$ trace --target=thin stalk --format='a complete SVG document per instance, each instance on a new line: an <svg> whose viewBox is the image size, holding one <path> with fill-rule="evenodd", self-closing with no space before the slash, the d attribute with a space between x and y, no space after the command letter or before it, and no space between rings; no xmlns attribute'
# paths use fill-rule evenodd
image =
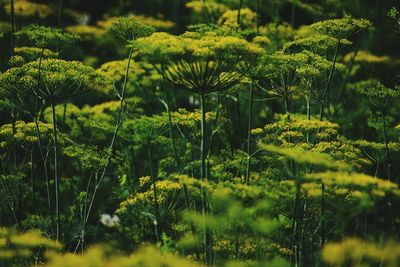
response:
<svg viewBox="0 0 400 267"><path fill-rule="evenodd" d="M205 16L207 20L207 22L210 22L211 18L211 17L210 13L206 4L206 1L204 0L202 0L203 7L204 9L203 13Z"/></svg>
<svg viewBox="0 0 400 267"><path fill-rule="evenodd" d="M151 180L153 184L153 188L154 208L156 221L155 224L155 228L156 242L160 242L159 235L159 227L161 222L160 217L159 206L158 202L157 185L156 187L157 178L155 175L154 168L154 164L151 151L151 145L149 142L147 145L147 151L149 163Z"/></svg>
<svg viewBox="0 0 400 267"><path fill-rule="evenodd" d="M259 6L259 0L256 0L256 4L255 11L257 15L256 24L256 33L258 36L259 32L260 21Z"/></svg>
<svg viewBox="0 0 400 267"><path fill-rule="evenodd" d="M201 160L201 170L200 175L202 180L207 180L206 157L206 148L205 150L206 136L205 125L206 121L205 100L205 93L201 92L200 104L201 106L201 142L200 146ZM205 258L205 262L208 266L212 266L212 249L211 238L212 240L211 231L204 224L204 240ZM206 190L202 185L201 189L202 193L202 211L203 219L205 220L206 215L208 211L207 200L207 195Z"/></svg>
<svg viewBox="0 0 400 267"><path fill-rule="evenodd" d="M55 192L55 197L56 219L56 239L57 243L59 241L60 229L61 225L60 216L60 207L59 192L60 180L58 170L58 155L59 151L58 146L58 136L57 131L56 120L55 105L54 100L49 101L51 105L52 115L53 140L54 144L53 143L54 153L54 170Z"/></svg>
<svg viewBox="0 0 400 267"><path fill-rule="evenodd" d="M59 0L58 11L57 18L58 28L62 28L62 21L63 5L63 0ZM58 54L59 50L59 42L57 39L57 44L56 51Z"/></svg>
<svg viewBox="0 0 400 267"><path fill-rule="evenodd" d="M387 128L385 118L385 110L382 110L381 114L381 118L383 125L383 130L385 146L386 159L387 163L388 175L388 180L391 181L391 162L388 138L387 133Z"/></svg>
<svg viewBox="0 0 400 267"><path fill-rule="evenodd" d="M355 59L359 51L358 47L357 49L352 56L349 64L347 68L346 75L341 84L340 89L338 95L338 103L340 99L341 100L342 97L345 90L345 87L350 78L352 71L354 67ZM331 116L330 120L332 120L336 113L336 108L337 104L336 102L336 106L334 104L334 110L332 115Z"/></svg>
<svg viewBox="0 0 400 267"><path fill-rule="evenodd" d="M64 124L66 120L67 106L67 100L65 100L63 106L63 122Z"/></svg>
<svg viewBox="0 0 400 267"><path fill-rule="evenodd" d="M167 82L164 64L161 64L161 70L163 79L162 84L163 89L165 96L165 102L168 115L169 133L171 142L171 146L177 169L180 172L182 172L180 161L177 150L175 136L173 132L173 127L172 116L170 108L170 100L167 88L166 86ZM185 204L185 208L189 211L190 211L190 206L188 190L187 185L183 184L182 187L184 195ZM192 233L193 234L195 234L195 230L193 224L190 225ZM193 173L192 176L193 178Z"/></svg>
<svg viewBox="0 0 400 267"><path fill-rule="evenodd" d="M111 153L114 147L118 132L122 123L122 113L125 97L126 86L127 84L129 71L132 58L133 54L133 48L131 48L129 53L127 67L126 67L124 83L123 84L120 96L120 104L118 112L117 119L112 138L109 148L109 152ZM111 154L109 157L108 155L107 161L101 172L101 176L100 177L96 183L94 189L93 194L91 198L89 206L86 213L86 217L84 223L83 228L85 228L89 218L93 205L96 196L99 188L103 180L109 163L111 158Z"/></svg>
<svg viewBox="0 0 400 267"><path fill-rule="evenodd" d="M291 21L290 19L291 23L291 26L294 27L295 18L296 12L296 6L292 1L291 12Z"/></svg>
<svg viewBox="0 0 400 267"><path fill-rule="evenodd" d="M241 11L243 4L243 0L239 0L238 12L237 17L237 22L239 29L241 25Z"/></svg>
<svg viewBox="0 0 400 267"><path fill-rule="evenodd" d="M206 120L205 101L205 94L203 91L201 94L200 104L201 106L201 142L200 146L201 158L201 171L200 176L201 174L201 179L206 179L206 152L205 145L206 139L205 124Z"/></svg>
<svg viewBox="0 0 400 267"><path fill-rule="evenodd" d="M236 100L235 105L236 117L239 128L242 124L242 119L240 105L240 97L239 92L236 92L235 94L236 96ZM240 131L240 140L243 140L243 131Z"/></svg>
<svg viewBox="0 0 400 267"><path fill-rule="evenodd" d="M306 95L306 104L307 116L307 120L310 120L311 118L311 112L310 97L309 95ZM308 144L309 140L309 131L307 128L306 137L306 141Z"/></svg>
<svg viewBox="0 0 400 267"><path fill-rule="evenodd" d="M247 139L247 166L246 170L245 183L249 183L250 179L251 169L251 135L252 123L253 103L253 97L254 83L252 79L251 84L249 90L249 101L248 120Z"/></svg>
<svg viewBox="0 0 400 267"><path fill-rule="evenodd" d="M11 56L15 55L14 54L14 42L15 24L15 9L14 0L11 0L10 4L11 12L10 17L11 15L11 35L10 39L11 45Z"/></svg>
<svg viewBox="0 0 400 267"><path fill-rule="evenodd" d="M239 259L240 243L240 238L238 228L236 228L235 239L235 258L236 260Z"/></svg>
<svg viewBox="0 0 400 267"><path fill-rule="evenodd" d="M32 150L30 152L30 167L31 183L32 199L33 208L35 208L35 188L34 173L34 169L33 152L33 147Z"/></svg>
<svg viewBox="0 0 400 267"><path fill-rule="evenodd" d="M62 28L62 21L63 5L63 0L59 0L58 13L58 27L61 28Z"/></svg>
<svg viewBox="0 0 400 267"><path fill-rule="evenodd" d="M47 164L47 159L44 154L41 135L40 130L38 119L38 97L36 97L36 107L35 124L38 140L38 145L41 158L43 165L46 183L47 199L48 207L51 220L52 230L54 233L54 225L55 227L54 221L54 217L51 198L50 181L48 173Z"/></svg>
<svg viewBox="0 0 400 267"><path fill-rule="evenodd" d="M323 100L326 100L326 104L329 118L330 116L330 86L335 68L338 54L339 47L340 45L341 39L337 39L333 61L329 74L326 86L324 91ZM324 116L323 115L323 106L322 108L322 112L320 113L320 117Z"/></svg>
<svg viewBox="0 0 400 267"><path fill-rule="evenodd" d="M319 113L319 120L321 121L323 120L324 106L324 102L323 104L324 100L322 99L320 100Z"/></svg>
<svg viewBox="0 0 400 267"><path fill-rule="evenodd" d="M325 186L322 182L321 187L321 203L320 207L321 219L321 232L320 247L322 248L324 246L326 238L325 235L325 198Z"/></svg>
<svg viewBox="0 0 400 267"><path fill-rule="evenodd" d="M48 173L47 164L47 155L46 158L43 149L42 141L39 124L39 106L38 108L39 102L39 98L36 94L35 112L34 121L38 139L38 145L40 154L43 164L44 171L46 182L47 200L51 221L52 231L54 234L54 228L55 224L52 203L51 198L50 181ZM45 48L43 47L41 51L39 59L38 78L38 86L40 86L41 72L41 66L44 52ZM43 112L43 108L42 106L42 110Z"/></svg>
<svg viewBox="0 0 400 267"><path fill-rule="evenodd" d="M167 88L166 87L166 79L165 68L163 64L161 66L163 79L162 84L165 96L166 101L166 105L168 116L169 133L171 142L171 146L173 153L173 154L175 161L176 166L179 171L181 171L180 163L179 158L177 151L175 139L175 137L173 133L173 129L172 116L170 108L170 100Z"/></svg>
<svg viewBox="0 0 400 267"><path fill-rule="evenodd" d="M299 227L300 217L300 211L299 213L300 207L301 196L300 193L300 182L298 176L296 179L296 191L294 203L293 219L292 223L293 235L293 248L294 252L292 258L294 258L294 266L297 267L299 266L300 258L299 259L300 254L299 245L299 233L300 225Z"/></svg>
<svg viewBox="0 0 400 267"><path fill-rule="evenodd" d="M376 163L374 175L374 177L377 177L379 169L380 163L379 159L378 161L377 159Z"/></svg>
<svg viewBox="0 0 400 267"><path fill-rule="evenodd" d="M15 209L10 197L8 193L8 191L4 183L2 176L0 176L0 181L2 188L4 192L3 196L4 195L6 199L12 214L17 226L18 230L22 229L21 228L21 226L17 216L15 212Z"/></svg>
<svg viewBox="0 0 400 267"><path fill-rule="evenodd" d="M289 98L286 94L284 97L285 114L289 114Z"/></svg>

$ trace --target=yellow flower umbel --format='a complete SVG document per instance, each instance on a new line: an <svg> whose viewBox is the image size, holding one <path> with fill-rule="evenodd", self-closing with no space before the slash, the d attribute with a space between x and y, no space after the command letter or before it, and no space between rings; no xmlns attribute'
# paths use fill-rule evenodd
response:
<svg viewBox="0 0 400 267"><path fill-rule="evenodd" d="M0 228L0 265L9 266L13 265L15 259L16 260L20 261L23 259L28 259L34 256L37 256L35 252L38 248L48 251L59 251L62 247L62 245L44 237L39 232L35 231L30 231L23 233L17 233L15 229Z"/></svg>
<svg viewBox="0 0 400 267"><path fill-rule="evenodd" d="M400 263L400 245L394 241L384 243L379 245L368 241L357 238L346 238L340 242L334 243L332 242L327 244L323 249L321 254L323 261L331 266L342 267L375 266L375 263L379 263L379 266L386 267L397 267Z"/></svg>
<svg viewBox="0 0 400 267"><path fill-rule="evenodd" d="M52 14L53 14L54 11L47 5L29 1L27 0L15 0L14 3L15 14L18 16L26 17L37 16L41 18L45 18ZM11 12L11 3L9 3L5 5L6 11L9 15Z"/></svg>

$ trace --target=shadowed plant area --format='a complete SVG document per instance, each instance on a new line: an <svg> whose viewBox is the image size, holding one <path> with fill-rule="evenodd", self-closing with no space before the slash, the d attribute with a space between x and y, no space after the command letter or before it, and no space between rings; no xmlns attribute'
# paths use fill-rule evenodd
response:
<svg viewBox="0 0 400 267"><path fill-rule="evenodd" d="M400 267L400 78L399 36L400 26L400 5L396 1L360 0L145 0L82 1L44 0L3 0L0 6L0 267L16 266L169 267L191 266L260 267Z"/></svg>

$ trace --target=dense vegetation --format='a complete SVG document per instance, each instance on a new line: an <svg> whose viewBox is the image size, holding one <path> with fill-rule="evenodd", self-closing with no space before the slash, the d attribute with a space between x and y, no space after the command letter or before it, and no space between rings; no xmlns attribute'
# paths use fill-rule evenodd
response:
<svg viewBox="0 0 400 267"><path fill-rule="evenodd" d="M400 130L398 73L400 65L399 46L400 15L396 1L364 0L206 0L198 1L158 0L72 1L6 0L0 3L0 266L305 266L400 266Z"/></svg>

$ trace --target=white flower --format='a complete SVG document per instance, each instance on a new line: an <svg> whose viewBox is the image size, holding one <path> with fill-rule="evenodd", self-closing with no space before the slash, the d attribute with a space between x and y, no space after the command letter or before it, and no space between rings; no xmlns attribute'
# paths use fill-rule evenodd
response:
<svg viewBox="0 0 400 267"><path fill-rule="evenodd" d="M101 223L105 226L109 227L113 227L118 225L120 221L119 217L116 215L110 216L112 215L106 214L102 214L100 220Z"/></svg>
<svg viewBox="0 0 400 267"><path fill-rule="evenodd" d="M113 222L111 216L108 214L103 214L102 213L101 218L100 220L102 224L108 227L112 227L113 226Z"/></svg>
<svg viewBox="0 0 400 267"><path fill-rule="evenodd" d="M114 226L119 224L120 222L120 220L118 216L117 215L113 215L111 219L113 223Z"/></svg>

